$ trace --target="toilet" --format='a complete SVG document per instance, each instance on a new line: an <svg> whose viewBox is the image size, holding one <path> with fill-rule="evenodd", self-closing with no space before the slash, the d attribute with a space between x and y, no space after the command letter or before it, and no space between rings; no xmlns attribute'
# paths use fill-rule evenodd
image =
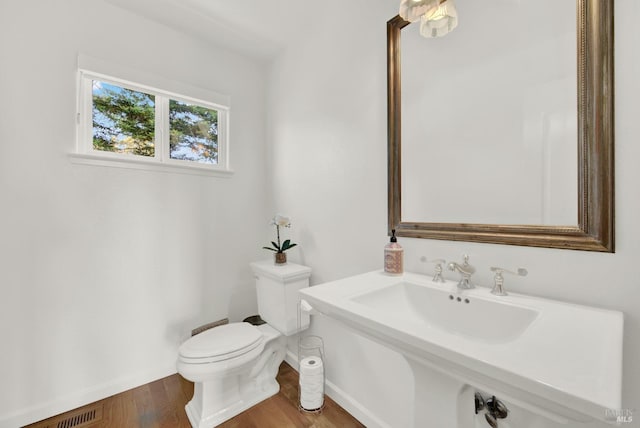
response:
<svg viewBox="0 0 640 428"><path fill-rule="evenodd" d="M177 365L178 373L194 383L194 396L185 407L191 426L199 428L210 428L216 426L280 391L276 378L278 369L285 356L288 337L308 328L310 316L306 313L298 314L298 290L309 286L311 268L293 263L277 265L271 260L250 264L256 280L257 301L259 314L266 324L256 326L243 322L231 323L210 329L188 339L180 346Z"/></svg>

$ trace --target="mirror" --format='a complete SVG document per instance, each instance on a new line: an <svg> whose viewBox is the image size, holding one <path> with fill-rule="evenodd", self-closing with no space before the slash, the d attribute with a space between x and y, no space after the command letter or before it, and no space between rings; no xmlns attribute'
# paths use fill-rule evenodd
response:
<svg viewBox="0 0 640 428"><path fill-rule="evenodd" d="M582 0L564 3L560 9L557 0L536 0L481 2L474 0L457 0L458 11L467 15L454 32L440 39L424 39L419 36L417 27L396 16L387 23L388 85L388 200L389 230L395 229L397 236L614 252L613 155L613 0ZM497 21L508 28L494 29L485 27Z"/></svg>

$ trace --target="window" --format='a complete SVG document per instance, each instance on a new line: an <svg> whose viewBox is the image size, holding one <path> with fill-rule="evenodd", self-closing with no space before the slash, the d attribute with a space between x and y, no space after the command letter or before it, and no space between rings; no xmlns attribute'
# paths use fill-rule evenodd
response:
<svg viewBox="0 0 640 428"><path fill-rule="evenodd" d="M92 80L92 142L93 150L150 157L155 157L155 96L150 94L129 89L98 80Z"/></svg>
<svg viewBox="0 0 640 428"><path fill-rule="evenodd" d="M169 104L169 114L170 158L185 160L209 164L217 164L218 158L218 111L210 108L170 99Z"/></svg>
<svg viewBox="0 0 640 428"><path fill-rule="evenodd" d="M79 130L78 134L77 157L84 159L99 160L102 166L108 161L127 166L136 165L146 170L155 165L175 170L194 169L201 171L230 172L228 165L227 147L228 107L176 94L139 84L81 70L80 77L80 107L78 117Z"/></svg>

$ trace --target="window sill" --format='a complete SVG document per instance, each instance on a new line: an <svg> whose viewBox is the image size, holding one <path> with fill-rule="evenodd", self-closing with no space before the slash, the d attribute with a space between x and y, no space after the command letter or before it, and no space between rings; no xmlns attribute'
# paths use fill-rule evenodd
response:
<svg viewBox="0 0 640 428"><path fill-rule="evenodd" d="M192 165L185 165L153 162L141 160L117 158L109 158L99 155L89 154L71 153L69 155L71 162L75 164L108 167L112 167L150 171L168 173L175 173L193 175L218 177L227 178L231 177L235 172L230 169L214 169L196 164Z"/></svg>

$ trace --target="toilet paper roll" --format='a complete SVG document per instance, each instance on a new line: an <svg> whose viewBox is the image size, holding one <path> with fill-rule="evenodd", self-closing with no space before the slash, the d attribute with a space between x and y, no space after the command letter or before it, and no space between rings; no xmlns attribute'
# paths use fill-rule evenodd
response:
<svg viewBox="0 0 640 428"><path fill-rule="evenodd" d="M317 375L305 376L300 376L300 380L299 381L300 385L310 385L323 384L324 380L324 376L321 374Z"/></svg>
<svg viewBox="0 0 640 428"><path fill-rule="evenodd" d="M320 375L305 376L301 376L299 381L300 385L304 386L309 385L315 385L320 384L321 386L324 382L324 376L320 374Z"/></svg>
<svg viewBox="0 0 640 428"><path fill-rule="evenodd" d="M316 410L322 407L324 400L324 369L322 360L318 357L308 357L300 360L300 375L299 379L300 389L300 404L303 409L308 410Z"/></svg>
<svg viewBox="0 0 640 428"><path fill-rule="evenodd" d="M300 403L301 407L305 410L311 411L320 409L323 405L323 397L317 397L316 399L312 399L308 400L304 399L301 399Z"/></svg>
<svg viewBox="0 0 640 428"><path fill-rule="evenodd" d="M323 367L323 362L319 357L313 356L311 357L307 357L301 360L300 365L300 375L307 375L323 373L324 368Z"/></svg>

